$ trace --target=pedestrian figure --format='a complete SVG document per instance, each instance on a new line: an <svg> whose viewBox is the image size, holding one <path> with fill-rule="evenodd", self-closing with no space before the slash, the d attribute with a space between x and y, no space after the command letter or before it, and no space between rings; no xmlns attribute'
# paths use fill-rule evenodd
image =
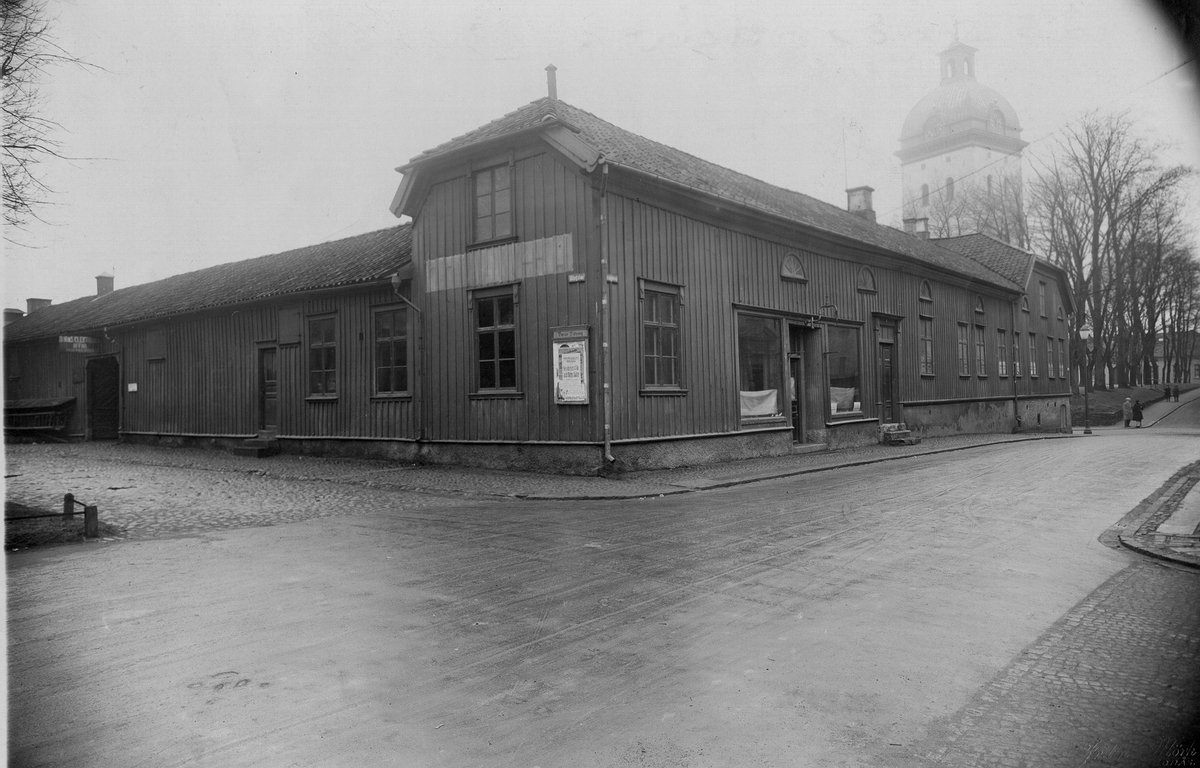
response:
<svg viewBox="0 0 1200 768"><path fill-rule="evenodd" d="M1122 404L1122 410L1125 428L1129 428L1132 417L1132 408L1133 408L1131 399L1127 397Z"/></svg>
<svg viewBox="0 0 1200 768"><path fill-rule="evenodd" d="M1139 428L1142 426L1143 416L1143 408L1139 399L1133 403L1132 410L1132 418L1136 423L1136 427Z"/></svg>
<svg viewBox="0 0 1200 768"><path fill-rule="evenodd" d="M1175 403L1179 401L1179 388L1177 384L1172 387L1172 399Z"/></svg>

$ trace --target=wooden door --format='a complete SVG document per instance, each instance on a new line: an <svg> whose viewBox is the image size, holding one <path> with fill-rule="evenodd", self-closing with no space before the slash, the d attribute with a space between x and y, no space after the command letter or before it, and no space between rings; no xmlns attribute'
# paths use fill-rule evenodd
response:
<svg viewBox="0 0 1200 768"><path fill-rule="evenodd" d="M258 350L258 387L259 421L258 426L260 430L274 433L278 431L279 419L277 347L263 347Z"/></svg>
<svg viewBox="0 0 1200 768"><path fill-rule="evenodd" d="M898 420L899 412L897 401L897 389L895 359L895 345L890 343L880 343L879 348L879 387L881 406L881 411L880 415L882 423L893 423Z"/></svg>
<svg viewBox="0 0 1200 768"><path fill-rule="evenodd" d="M101 357L89 361L87 365L88 431L89 438L93 440L113 440L119 438L120 420L120 382L119 365L116 357Z"/></svg>

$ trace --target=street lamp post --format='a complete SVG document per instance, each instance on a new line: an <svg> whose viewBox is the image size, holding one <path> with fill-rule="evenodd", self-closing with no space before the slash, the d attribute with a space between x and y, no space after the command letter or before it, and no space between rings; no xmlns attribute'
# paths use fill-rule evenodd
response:
<svg viewBox="0 0 1200 768"><path fill-rule="evenodd" d="M1086 348L1087 354L1085 358L1085 363L1083 371L1083 386L1085 402L1085 425L1084 434L1088 435L1092 434L1090 423L1089 394L1090 388L1090 383L1089 369L1092 355L1094 348L1094 341L1093 337L1089 336L1086 341Z"/></svg>

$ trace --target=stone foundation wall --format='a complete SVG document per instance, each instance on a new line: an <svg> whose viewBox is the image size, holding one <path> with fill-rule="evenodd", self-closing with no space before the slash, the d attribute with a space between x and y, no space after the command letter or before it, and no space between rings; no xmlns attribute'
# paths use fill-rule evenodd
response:
<svg viewBox="0 0 1200 768"><path fill-rule="evenodd" d="M616 460L610 469L617 472L699 465L725 462L758 457L786 455L793 449L790 428L776 431L763 431L719 436L632 443L618 443L613 445L612 452Z"/></svg>
<svg viewBox="0 0 1200 768"><path fill-rule="evenodd" d="M911 405L903 407L903 420L915 435L928 437L962 434L1028 432L1067 432L1071 431L1070 399L1068 395L1018 399L1015 413L1012 399L987 401Z"/></svg>

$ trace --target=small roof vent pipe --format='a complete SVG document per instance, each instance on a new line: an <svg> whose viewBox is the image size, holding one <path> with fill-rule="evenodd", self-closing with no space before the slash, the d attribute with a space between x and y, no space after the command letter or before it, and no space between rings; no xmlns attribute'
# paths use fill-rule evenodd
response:
<svg viewBox="0 0 1200 768"><path fill-rule="evenodd" d="M552 63L545 68L547 73L547 79L548 95L551 100L557 100L556 71L557 69Z"/></svg>

